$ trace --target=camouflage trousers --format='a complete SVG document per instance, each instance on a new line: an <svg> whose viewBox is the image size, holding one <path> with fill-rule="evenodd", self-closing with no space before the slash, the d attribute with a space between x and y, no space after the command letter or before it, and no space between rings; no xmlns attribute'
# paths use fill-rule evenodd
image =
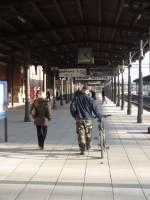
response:
<svg viewBox="0 0 150 200"><path fill-rule="evenodd" d="M92 125L92 121L89 119L77 119L76 122L76 130L78 137L78 143L81 151L84 151L86 146L87 150L88 149L90 148L91 138Z"/></svg>

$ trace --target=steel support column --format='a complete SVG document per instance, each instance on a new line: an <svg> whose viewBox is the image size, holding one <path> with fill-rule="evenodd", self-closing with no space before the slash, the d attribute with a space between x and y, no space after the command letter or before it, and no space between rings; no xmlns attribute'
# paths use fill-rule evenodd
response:
<svg viewBox="0 0 150 200"><path fill-rule="evenodd" d="M149 28L149 34L148 32L149 38L149 75L150 73L150 25Z"/></svg>
<svg viewBox="0 0 150 200"><path fill-rule="evenodd" d="M118 95L117 98L118 96L117 101L117 105L115 106L120 106L120 84L119 75L119 71L118 74L118 88L117 86L118 92L117 91Z"/></svg>
<svg viewBox="0 0 150 200"><path fill-rule="evenodd" d="M70 78L70 99L72 102L73 96L73 78Z"/></svg>
<svg viewBox="0 0 150 200"><path fill-rule="evenodd" d="M138 110L137 123L142 123L143 121L142 115L143 113L143 81L142 72L142 68L143 52L143 42L141 39L140 44L140 49L139 64L139 84L138 99Z"/></svg>
<svg viewBox="0 0 150 200"><path fill-rule="evenodd" d="M131 75L130 70L132 65L130 64L132 63L131 56L131 51L129 54L129 58L128 73L128 98L127 113L129 115L131 115Z"/></svg>
<svg viewBox="0 0 150 200"><path fill-rule="evenodd" d="M54 109L58 108L56 106L56 78L55 74L56 72L54 70L53 77L53 109Z"/></svg>
<svg viewBox="0 0 150 200"><path fill-rule="evenodd" d="M122 80L122 85L121 90L122 88L121 97L121 110L125 109L124 108L124 75L123 77L124 69L124 64L123 62L121 70Z"/></svg>
<svg viewBox="0 0 150 200"><path fill-rule="evenodd" d="M116 76L114 76L114 102L116 105L117 96L116 98L117 94L117 90L116 86L117 88L116 81Z"/></svg>
<svg viewBox="0 0 150 200"><path fill-rule="evenodd" d="M27 52L27 56L25 66L25 81L24 79L25 83L25 111L24 122L29 122L31 121L30 114L30 103L29 90L30 84L29 69L30 58L30 54L31 53Z"/></svg>
<svg viewBox="0 0 150 200"><path fill-rule="evenodd" d="M61 88L60 101L60 105L63 106L63 78L61 78Z"/></svg>
<svg viewBox="0 0 150 200"><path fill-rule="evenodd" d="M66 91L65 89L66 93L65 95L66 103L67 105L68 102L68 95L69 97L68 90L68 78L66 78Z"/></svg>
<svg viewBox="0 0 150 200"><path fill-rule="evenodd" d="M12 60L11 58L11 64L10 62L11 68L11 72L10 76L11 80L11 92L10 90L11 96L11 105L13 108L14 104L14 74L15 68L15 64Z"/></svg>
<svg viewBox="0 0 150 200"><path fill-rule="evenodd" d="M46 81L47 78L46 71L43 67L43 90L46 95L47 88Z"/></svg>
<svg viewBox="0 0 150 200"><path fill-rule="evenodd" d="M70 102L71 98L71 90L70 83L70 79L69 77L68 84L68 104Z"/></svg>
<svg viewBox="0 0 150 200"><path fill-rule="evenodd" d="M112 82L111 87L111 101L113 101L114 97L114 89L113 76L111 79L111 84Z"/></svg>
<svg viewBox="0 0 150 200"><path fill-rule="evenodd" d="M67 103L71 102L70 101L70 79L68 77L67 86L67 97L68 95L67 101L68 99Z"/></svg>

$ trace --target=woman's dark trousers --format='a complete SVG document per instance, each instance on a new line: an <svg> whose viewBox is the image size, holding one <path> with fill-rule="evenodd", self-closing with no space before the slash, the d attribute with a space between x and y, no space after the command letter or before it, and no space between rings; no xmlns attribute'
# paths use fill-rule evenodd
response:
<svg viewBox="0 0 150 200"><path fill-rule="evenodd" d="M37 131L38 142L39 148L40 146L43 150L44 146L44 142L47 134L47 126L40 125L36 125Z"/></svg>

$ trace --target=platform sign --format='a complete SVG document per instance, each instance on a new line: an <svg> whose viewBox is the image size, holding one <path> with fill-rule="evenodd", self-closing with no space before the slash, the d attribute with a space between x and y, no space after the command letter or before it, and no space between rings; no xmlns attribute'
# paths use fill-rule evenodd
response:
<svg viewBox="0 0 150 200"><path fill-rule="evenodd" d="M8 96L7 85L7 81L0 81L0 120L5 118L6 116L6 114L8 106Z"/></svg>
<svg viewBox="0 0 150 200"><path fill-rule="evenodd" d="M78 77L85 77L87 74L87 70L83 68L65 68L63 69L59 69L59 77L67 78Z"/></svg>
<svg viewBox="0 0 150 200"><path fill-rule="evenodd" d="M75 79L78 81L104 81L112 79L111 78L111 76L100 76L96 77L90 76L84 76L86 77L80 77Z"/></svg>
<svg viewBox="0 0 150 200"><path fill-rule="evenodd" d="M94 64L94 59L93 52L92 48L79 48L78 51L78 64Z"/></svg>
<svg viewBox="0 0 150 200"><path fill-rule="evenodd" d="M103 72L105 71L100 71L96 68L90 68L89 71L89 75L92 76L96 77L100 76L100 77L104 76L108 76L112 77L118 74L118 71L115 71L115 68L114 71L107 71ZM105 67L107 66L102 66Z"/></svg>

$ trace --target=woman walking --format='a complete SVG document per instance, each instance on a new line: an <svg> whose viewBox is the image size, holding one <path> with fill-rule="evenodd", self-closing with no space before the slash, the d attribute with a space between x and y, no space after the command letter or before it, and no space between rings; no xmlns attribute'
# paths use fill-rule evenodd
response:
<svg viewBox="0 0 150 200"><path fill-rule="evenodd" d="M49 103L46 99L46 95L42 92L40 91L37 98L33 103L31 107L31 113L34 120L34 122L36 126L37 132L38 144L40 149L43 150L44 148L44 144L47 133L48 125L48 121L51 120L51 110L50 101Z"/></svg>

